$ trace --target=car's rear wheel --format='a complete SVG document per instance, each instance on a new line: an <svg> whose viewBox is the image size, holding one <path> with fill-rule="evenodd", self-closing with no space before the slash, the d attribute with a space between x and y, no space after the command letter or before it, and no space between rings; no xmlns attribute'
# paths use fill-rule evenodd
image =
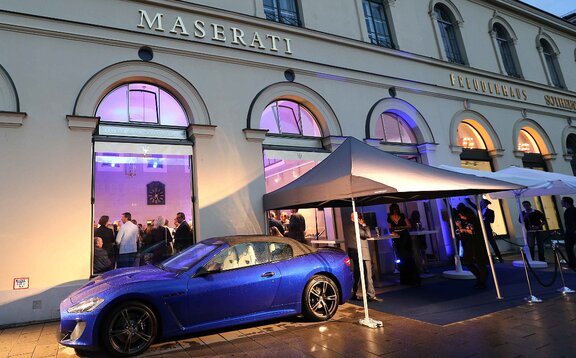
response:
<svg viewBox="0 0 576 358"><path fill-rule="evenodd" d="M333 280L328 277L321 275L317 275L312 277L305 287L303 298L303 313L308 319L316 321L325 321L333 317L337 310L339 303L339 292L337 287Z"/></svg>
<svg viewBox="0 0 576 358"><path fill-rule="evenodd" d="M156 336L158 327L157 320L153 311L147 306L138 302L126 302L116 307L107 315L103 325L102 336L105 348L112 354L116 356L128 356L137 355L147 350L152 343Z"/></svg>

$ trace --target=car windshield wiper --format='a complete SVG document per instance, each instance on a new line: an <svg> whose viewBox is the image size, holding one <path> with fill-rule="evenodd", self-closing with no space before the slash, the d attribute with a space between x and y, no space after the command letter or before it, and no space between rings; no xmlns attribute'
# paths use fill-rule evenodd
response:
<svg viewBox="0 0 576 358"><path fill-rule="evenodd" d="M162 270L165 270L166 269L164 265L161 263L158 263L154 264L154 266Z"/></svg>

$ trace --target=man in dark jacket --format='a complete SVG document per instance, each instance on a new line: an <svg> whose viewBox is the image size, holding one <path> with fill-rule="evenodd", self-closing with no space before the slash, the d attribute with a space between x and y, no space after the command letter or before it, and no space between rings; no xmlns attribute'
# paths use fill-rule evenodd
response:
<svg viewBox="0 0 576 358"><path fill-rule="evenodd" d="M108 256L107 251L103 249L103 240L99 237L95 236L94 239L94 252L93 269L93 273L96 274L102 273L112 269L112 264Z"/></svg>
<svg viewBox="0 0 576 358"><path fill-rule="evenodd" d="M574 252L574 248L576 241L576 209L574 206L574 200L570 197L563 197L561 201L562 206L565 208L564 217L565 235L564 233L565 248L567 253L568 265L570 268L576 271L576 257Z"/></svg>
<svg viewBox="0 0 576 358"><path fill-rule="evenodd" d="M541 211L533 209L531 204L528 200L521 203L525 210L522 211L522 217L528 236L528 243L531 256L534 260L534 255L535 245L538 245L538 261L545 261L544 240L543 233L542 232L547 225L547 221L545 215Z"/></svg>
<svg viewBox="0 0 576 358"><path fill-rule="evenodd" d="M174 234L174 248L177 252L181 251L190 246L193 242L192 233L189 225L186 220L184 212L178 212L176 216L176 220L179 224Z"/></svg>

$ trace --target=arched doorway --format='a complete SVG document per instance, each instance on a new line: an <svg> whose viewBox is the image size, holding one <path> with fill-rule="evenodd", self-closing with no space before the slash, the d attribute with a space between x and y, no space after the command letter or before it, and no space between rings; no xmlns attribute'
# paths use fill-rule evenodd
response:
<svg viewBox="0 0 576 358"><path fill-rule="evenodd" d="M161 86L147 82L139 81L120 84L105 94L96 109L95 115L100 119L94 135L93 190L93 214L96 232L101 232L97 227L105 224L117 232L122 213L129 212L132 220L140 229L140 248L142 247L148 233L156 226L167 226L174 230L176 225L183 225L181 219L185 220L194 229L192 171L192 143L188 140L186 130L190 124L189 115L176 97L169 91ZM113 261L118 252L113 243L104 242L104 247ZM176 220L177 213L181 213L180 220ZM111 219L106 223L105 217Z"/></svg>
<svg viewBox="0 0 576 358"><path fill-rule="evenodd" d="M296 179L314 167L329 154L323 147L320 140L323 134L317 119L311 110L300 101L292 99L277 99L266 106L261 115L259 129L268 130L267 137L269 144L264 146L263 155L266 189L267 193L282 187ZM306 221L306 235L308 239L336 239L335 231L334 214L332 209L300 209L299 213L303 215ZM291 214L289 210L279 210L267 215L275 215L276 219L281 221L286 228ZM286 146L293 147L289 150Z"/></svg>
<svg viewBox="0 0 576 358"><path fill-rule="evenodd" d="M473 119L464 119L457 125L457 132L458 144L462 149L460 156L460 164L462 168L492 172L494 169L494 164L488 150L488 140L485 139L482 133L488 133L479 122ZM501 202L494 200L491 205L491 209L495 211L495 219L492 228L493 232L497 235L508 235L508 230L504 217Z"/></svg>
<svg viewBox="0 0 576 358"><path fill-rule="evenodd" d="M516 150L523 153L522 160L523 167L537 170L548 171L548 167L543 155L545 143L542 137L534 128L526 126L521 128L518 132ZM534 208L541 211L546 215L548 230L558 230L560 221L557 207L553 196L542 196L540 197L526 198L526 200L531 201Z"/></svg>

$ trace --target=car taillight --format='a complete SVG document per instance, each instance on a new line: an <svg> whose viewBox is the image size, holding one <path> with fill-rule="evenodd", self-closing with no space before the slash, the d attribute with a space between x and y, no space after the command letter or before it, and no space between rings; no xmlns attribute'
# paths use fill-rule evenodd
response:
<svg viewBox="0 0 576 358"><path fill-rule="evenodd" d="M345 265L349 267L351 266L351 259L348 257L346 257L344 261Z"/></svg>

